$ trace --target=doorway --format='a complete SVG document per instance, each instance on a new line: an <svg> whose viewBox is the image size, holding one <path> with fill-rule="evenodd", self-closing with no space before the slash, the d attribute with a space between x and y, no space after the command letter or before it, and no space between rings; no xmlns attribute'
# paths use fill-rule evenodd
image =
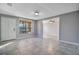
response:
<svg viewBox="0 0 79 59"><path fill-rule="evenodd" d="M56 38L54 39L59 40L59 17L54 17L56 18L46 19L48 20L43 20L43 38Z"/></svg>

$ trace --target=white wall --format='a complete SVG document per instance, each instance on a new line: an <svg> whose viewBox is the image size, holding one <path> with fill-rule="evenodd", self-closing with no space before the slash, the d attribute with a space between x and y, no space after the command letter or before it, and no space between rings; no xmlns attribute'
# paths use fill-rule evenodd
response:
<svg viewBox="0 0 79 59"><path fill-rule="evenodd" d="M46 20L43 21L43 37L51 37L56 36L54 37L59 37L59 18L55 18L51 18L52 21L53 20L55 19L55 23L50 23L49 21L50 19Z"/></svg>

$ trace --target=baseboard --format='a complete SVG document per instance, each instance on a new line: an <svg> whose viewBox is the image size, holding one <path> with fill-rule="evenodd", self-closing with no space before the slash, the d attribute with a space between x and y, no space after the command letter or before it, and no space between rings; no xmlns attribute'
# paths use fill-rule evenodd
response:
<svg viewBox="0 0 79 59"><path fill-rule="evenodd" d="M5 44L4 44L0 46L0 49L6 46L14 43L15 42L10 42Z"/></svg>
<svg viewBox="0 0 79 59"><path fill-rule="evenodd" d="M79 46L79 44L77 43L66 41L62 40L58 40L61 42L74 45Z"/></svg>

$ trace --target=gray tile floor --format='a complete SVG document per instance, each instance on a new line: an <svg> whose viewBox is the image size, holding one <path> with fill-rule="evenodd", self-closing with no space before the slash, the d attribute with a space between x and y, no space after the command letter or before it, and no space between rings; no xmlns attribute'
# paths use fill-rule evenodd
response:
<svg viewBox="0 0 79 59"><path fill-rule="evenodd" d="M56 38L46 38L42 39L38 38L31 38L27 39L23 39L17 40L7 41L7 44L5 40L5 44L1 45L0 46L0 55L66 55L68 54L64 52L67 52L67 50L65 51L61 50L64 48L60 49L59 46L60 48L59 44L60 46L59 41L59 40L54 39Z"/></svg>
<svg viewBox="0 0 79 59"><path fill-rule="evenodd" d="M28 38L30 39L25 39L17 40L9 41L9 42L5 44L0 46L0 54L5 55L48 55L55 54L55 53L58 48L58 41L57 40L49 39L51 38L47 39L33 38Z"/></svg>

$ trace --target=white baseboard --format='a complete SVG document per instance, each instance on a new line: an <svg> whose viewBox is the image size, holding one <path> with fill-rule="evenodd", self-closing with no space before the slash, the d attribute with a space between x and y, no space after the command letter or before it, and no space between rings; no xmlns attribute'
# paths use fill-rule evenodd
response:
<svg viewBox="0 0 79 59"><path fill-rule="evenodd" d="M61 42L69 44L75 45L79 46L79 44L77 43L65 41L63 40L58 40Z"/></svg>
<svg viewBox="0 0 79 59"><path fill-rule="evenodd" d="M14 43L15 42L10 42L5 44L4 44L0 46L0 49L6 46Z"/></svg>

